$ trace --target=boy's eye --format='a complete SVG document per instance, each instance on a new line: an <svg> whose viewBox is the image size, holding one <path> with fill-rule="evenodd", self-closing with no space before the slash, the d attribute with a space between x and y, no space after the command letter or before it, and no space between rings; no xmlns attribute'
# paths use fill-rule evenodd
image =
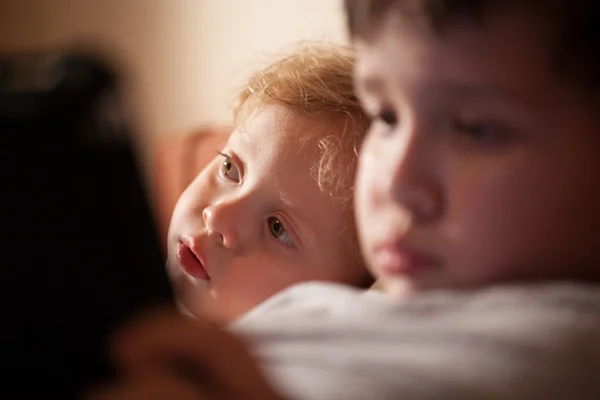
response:
<svg viewBox="0 0 600 400"><path fill-rule="evenodd" d="M392 110L384 110L380 112L372 114L373 115L372 120L373 123L379 123L387 126L388 128L393 127L398 123L396 113Z"/></svg>
<svg viewBox="0 0 600 400"><path fill-rule="evenodd" d="M236 183L240 183L240 175L239 170L234 161L232 157L227 154L219 153L225 158L221 165L220 170L221 175L230 180Z"/></svg>
<svg viewBox="0 0 600 400"><path fill-rule="evenodd" d="M380 121L387 125L391 127L395 126L397 123L397 117L395 112L390 110L383 110L377 117Z"/></svg>
<svg viewBox="0 0 600 400"><path fill-rule="evenodd" d="M267 219L269 230L272 236L276 239L280 241L289 247L296 247L292 239L287 231L284 227L280 220L276 217L272 216Z"/></svg>
<svg viewBox="0 0 600 400"><path fill-rule="evenodd" d="M376 114L375 114L371 121L370 131L386 135L386 136L394 131L398 123L397 115L394 111L390 110L385 110L381 112Z"/></svg>
<svg viewBox="0 0 600 400"><path fill-rule="evenodd" d="M455 130L460 134L466 136L471 141L487 145L494 145L503 143L509 138L506 130L493 124L479 123L470 123L457 120L454 123Z"/></svg>

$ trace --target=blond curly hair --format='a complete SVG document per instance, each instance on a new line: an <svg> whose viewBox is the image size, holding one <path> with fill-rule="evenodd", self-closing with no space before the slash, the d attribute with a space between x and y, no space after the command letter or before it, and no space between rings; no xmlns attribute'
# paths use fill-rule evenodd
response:
<svg viewBox="0 0 600 400"><path fill-rule="evenodd" d="M315 129L310 132L319 136L319 144L320 154L313 167L312 172L321 189L331 194L335 193L348 200L352 197L352 183L359 149L366 134L369 122L355 94L353 82L353 73L355 58L353 50L348 46L319 42L301 42L295 46L293 51L253 74L239 94L234 112L234 121L237 126L265 106L281 106L298 115L311 117L315 122Z"/></svg>

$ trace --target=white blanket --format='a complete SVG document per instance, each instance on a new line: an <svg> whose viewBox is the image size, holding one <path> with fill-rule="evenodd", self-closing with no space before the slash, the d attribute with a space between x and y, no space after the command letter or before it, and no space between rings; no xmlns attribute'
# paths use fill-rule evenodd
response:
<svg viewBox="0 0 600 400"><path fill-rule="evenodd" d="M232 328L246 337L272 383L288 398L305 400L366 399L549 399L600 399L600 288L569 283L549 285L507 286L472 292L439 291L420 295L404 301L393 300L378 292L361 292L344 286L312 283L297 285L275 296L237 322Z"/></svg>

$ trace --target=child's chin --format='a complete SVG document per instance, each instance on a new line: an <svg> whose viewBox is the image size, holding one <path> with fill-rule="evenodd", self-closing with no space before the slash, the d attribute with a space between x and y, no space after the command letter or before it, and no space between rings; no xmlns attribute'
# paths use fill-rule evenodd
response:
<svg viewBox="0 0 600 400"><path fill-rule="evenodd" d="M197 316L202 313L203 304L206 303L206 299L208 288L204 287L200 287L203 282L198 283L198 282L191 280L189 276L183 274L176 276L172 276L171 280L177 303L179 309L182 313Z"/></svg>
<svg viewBox="0 0 600 400"><path fill-rule="evenodd" d="M187 317L196 317L196 315L190 311L184 303L184 302L178 300L177 303L177 308L179 312L183 315Z"/></svg>

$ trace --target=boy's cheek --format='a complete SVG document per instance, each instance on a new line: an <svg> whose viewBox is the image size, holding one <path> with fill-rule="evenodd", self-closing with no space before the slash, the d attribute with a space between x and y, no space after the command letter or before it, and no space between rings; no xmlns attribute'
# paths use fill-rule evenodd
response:
<svg viewBox="0 0 600 400"><path fill-rule="evenodd" d="M362 212L362 209L369 208L375 206L377 202L381 201L382 192L382 188L389 184L388 180L392 178L393 172L391 163L387 163L388 159L381 150L382 145L378 139L371 134L365 142L361 151L358 168L356 181L355 196L357 203L358 212Z"/></svg>
<svg viewBox="0 0 600 400"><path fill-rule="evenodd" d="M454 186L454 191L450 193L451 206L444 225L447 231L454 226L454 236L446 232L449 255L462 277L471 281L483 283L491 279L536 275L538 267L542 265L552 268L566 268L561 263L566 264L575 252L586 250L570 239L579 236L576 221L578 212L574 209L569 211L569 199L563 195L569 191L568 185L557 185L564 189L560 192L549 180L532 172L530 167L529 172L523 172L501 179L497 176L493 179L478 179L472 178Z"/></svg>
<svg viewBox="0 0 600 400"><path fill-rule="evenodd" d="M355 191L355 215L359 238L362 245L370 237L365 233L371 231L374 227L375 218L368 218L368 216L377 211L376 206L374 205L377 194L376 184L370 179L371 175L361 170L357 176Z"/></svg>

